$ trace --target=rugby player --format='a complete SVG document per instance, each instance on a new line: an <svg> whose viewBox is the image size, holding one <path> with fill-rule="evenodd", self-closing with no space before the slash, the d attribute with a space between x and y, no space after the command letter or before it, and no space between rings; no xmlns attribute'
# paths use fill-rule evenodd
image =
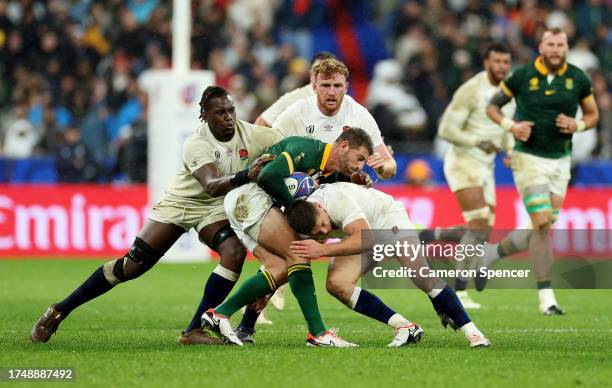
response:
<svg viewBox="0 0 612 388"><path fill-rule="evenodd" d="M207 281L202 299L191 321L179 338L179 344L194 344L218 342L217 338L201 330L201 316L206 310L219 304L225 299L238 279L247 251L229 225L223 206L223 196L232 189L256 180L261 169L272 157L255 158L260 156L263 150L283 138L282 134L269 128L257 126L236 119L234 103L227 91L220 87L210 86L204 91L200 101L200 118L203 122L185 142L183 149L183 164L174 181L162 200L153 206L149 218L136 237L132 246L122 258L110 261L100 267L72 293L63 300L50 306L33 327L31 337L32 342L47 342L63 320L77 307L109 291L118 284L137 278L152 268L182 234L194 227L201 241L220 255L220 262Z"/></svg>
<svg viewBox="0 0 612 388"><path fill-rule="evenodd" d="M534 261L534 269L536 273L540 312L546 315L561 315L565 312L560 308L552 289L551 276L553 257L549 230L558 217L566 192L570 174L572 135L597 125L599 115L592 91L591 81L585 72L566 61L569 46L567 34L559 28L545 30L540 40L538 57L535 61L516 70L500 84L500 90L492 99L487 109L488 116L505 130L513 133L517 140L511 160L511 166L516 185L530 218L532 229L529 234L522 230L514 231L495 247L493 255L483 257L486 266L495 259L528 249ZM514 98L517 102L516 121L504 115L502 108ZM575 117L579 106L584 116L579 121Z"/></svg>
<svg viewBox="0 0 612 388"><path fill-rule="evenodd" d="M393 177L396 172L396 162L389 152L382 138L379 128L371 114L362 106L349 96L347 96L349 71L345 64L334 58L324 58L314 64L311 70L311 80L314 90L314 95L296 102L284 111L272 125L276 129L288 135L306 136L326 142L333 142L342 133L343 129L353 127L363 128L373 140L374 152L366 164L376 170L380 178L385 179ZM258 313L252 305L246 310L237 332L242 339L253 343L254 328ZM359 174L352 178L355 182L368 184L369 177L365 174ZM359 177L363 177L367 181L362 181ZM278 296L277 301L282 298Z"/></svg>
<svg viewBox="0 0 612 388"><path fill-rule="evenodd" d="M369 317L391 325L391 320L395 318L395 313L369 292L355 285L364 271L368 271L368 266L362 265L361 254L367 252L369 243L373 244L382 242L364 239L364 232L371 230L383 231L386 235L375 235L374 240L385 240L384 243L394 246L397 242L406 241L415 247L419 247L419 239L403 205L389 195L375 189L344 182L330 184L323 184L305 200L296 201L287 213L287 219L292 228L300 234L323 238L336 229L341 229L347 236L339 242L325 244L312 239L294 241L291 245L292 252L299 257L314 259L326 256L333 257L330 263L327 280L327 290L334 296L349 307ZM419 288L427 294L445 326L449 324L463 333L471 347L488 347L491 343L478 329L470 319L453 290L442 281L433 276L425 277L420 275L420 269L428 266L425 258L418 253L416 257L404 256L397 257L403 266L414 270L416 275L410 278ZM417 325L409 323L414 331L406 334L409 338L422 331ZM403 340L396 335L390 346ZM399 335L401 329L396 328Z"/></svg>
<svg viewBox="0 0 612 388"><path fill-rule="evenodd" d="M309 84L286 93L283 95L269 107L256 119L255 124L263 126L270 127L282 112L283 112L295 102L308 97L314 96L314 79L313 68L324 59L336 58L332 53L325 51L317 53L311 60L309 72Z"/></svg>
<svg viewBox="0 0 612 388"><path fill-rule="evenodd" d="M458 243L465 245L474 245L481 244L488 240L491 228L494 224L496 199L494 172L494 162L496 154L502 148L509 154L514 144L512 134L505 131L488 117L485 111L492 96L498 91L500 82L505 78L511 66L511 54L504 45L497 43L488 46L485 51L483 60L484 70L474 76L458 88L441 118L438 135L452 144L444 157L444 172L446 179L460 206L465 223L465 232ZM457 277L455 285L456 292L464 307L476 309L482 307L470 297L466 290L468 279ZM463 260L456 261L457 269L469 269L475 264L472 257L467 257ZM504 114L510 117L514 114L514 103L509 103L503 109Z"/></svg>
<svg viewBox="0 0 612 388"><path fill-rule="evenodd" d="M260 173L256 184L249 184L232 191L225 197L225 208L230 223L236 234L245 245L264 264L265 270L248 279L234 294L218 307L208 310L202 317L203 324L219 333L227 342L242 346L242 342L231 327L229 317L241 308L272 292L281 285L288 281L291 289L299 304L308 326L307 345L316 346L351 347L355 345L342 339L333 332L326 329L319 312L309 259L299 258L290 251L289 244L299 237L289 226L282 212L272 204L289 208L295 201L285 185L284 179L296 171L306 173L325 182L335 181L339 172L348 177L361 170L373 151L372 141L364 130L357 128L348 128L332 144L305 137L288 137L266 150L267 154L276 155L276 159L265 166Z"/></svg>

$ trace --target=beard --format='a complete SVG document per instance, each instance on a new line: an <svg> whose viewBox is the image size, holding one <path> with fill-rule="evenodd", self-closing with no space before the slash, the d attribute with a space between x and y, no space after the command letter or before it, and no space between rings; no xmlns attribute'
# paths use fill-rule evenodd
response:
<svg viewBox="0 0 612 388"><path fill-rule="evenodd" d="M565 65L566 61L566 55L562 56L559 56L560 61L557 63L552 63L551 58L552 60L551 56L548 56L542 55L542 60L544 64L547 68L548 69L553 72L557 72L559 70Z"/></svg>

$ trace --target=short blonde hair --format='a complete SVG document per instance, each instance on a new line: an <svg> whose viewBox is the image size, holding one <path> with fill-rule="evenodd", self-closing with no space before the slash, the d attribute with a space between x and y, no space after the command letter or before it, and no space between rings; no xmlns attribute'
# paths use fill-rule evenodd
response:
<svg viewBox="0 0 612 388"><path fill-rule="evenodd" d="M320 74L327 78L331 78L337 74L344 75L348 80L349 72L347 66L339 60L334 58L328 58L330 59L325 59L320 62L312 68L313 75L315 78Z"/></svg>

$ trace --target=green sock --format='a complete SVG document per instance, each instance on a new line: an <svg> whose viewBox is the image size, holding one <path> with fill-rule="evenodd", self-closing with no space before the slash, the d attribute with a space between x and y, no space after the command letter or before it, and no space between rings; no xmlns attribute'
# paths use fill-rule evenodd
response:
<svg viewBox="0 0 612 388"><path fill-rule="evenodd" d="M315 336L322 335L325 331L325 326L322 320L318 307L312 272L309 264L297 264L288 267L288 279L291 289L299 304L304 317L307 322L309 332Z"/></svg>
<svg viewBox="0 0 612 388"><path fill-rule="evenodd" d="M229 317L241 308L270 293L277 288L275 279L272 276L268 270L260 272L246 280L236 292L223 303L215 309L216 313Z"/></svg>

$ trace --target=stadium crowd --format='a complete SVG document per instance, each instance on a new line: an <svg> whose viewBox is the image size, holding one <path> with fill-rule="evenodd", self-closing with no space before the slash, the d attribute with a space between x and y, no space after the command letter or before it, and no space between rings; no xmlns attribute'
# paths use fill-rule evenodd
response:
<svg viewBox="0 0 612 388"><path fill-rule="evenodd" d="M558 26L567 31L571 46L568 61L589 72L601 115L596 141L587 153L596 158L612 159L612 48L611 13L605 0L531 0L519 1L453 0L387 0L378 2L330 0L202 0L192 2L192 68L213 70L219 85L227 88L235 99L238 117L251 122L284 92L308 83L308 60L319 49L331 49L317 38L317 31L351 29L350 16L356 26L365 21L380 36L383 46L362 47L360 52L366 64L365 70L351 67L352 59L344 57L341 42L333 51L347 62L355 78L365 71L365 87L351 92L373 113L387 142L403 152L420 153L432 151L438 120L457 86L481 69L480 50L491 40L503 41L510 47L515 65L527 63L535 58L538 33L546 26ZM96 181L122 173L130 183L146 181L146 94L138 88L138 76L145 70L171 67L171 0L0 0L0 125L0 156L9 159L44 155L54 157L61 182Z"/></svg>

